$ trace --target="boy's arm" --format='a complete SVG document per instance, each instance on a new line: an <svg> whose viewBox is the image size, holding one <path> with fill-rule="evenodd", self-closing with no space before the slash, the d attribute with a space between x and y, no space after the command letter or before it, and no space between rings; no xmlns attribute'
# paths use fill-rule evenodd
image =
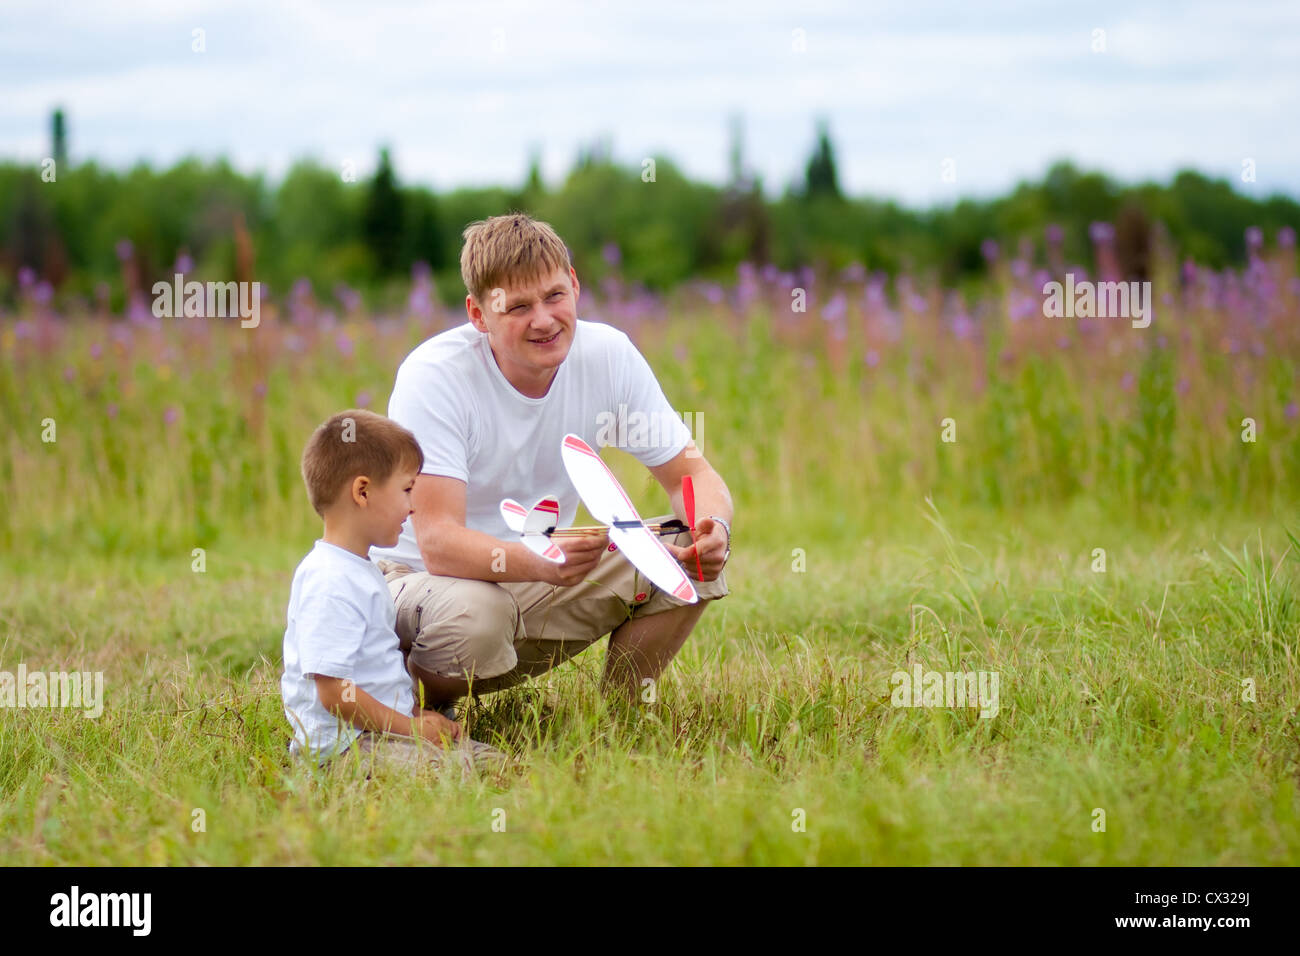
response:
<svg viewBox="0 0 1300 956"><path fill-rule="evenodd" d="M453 740L459 740L461 726L434 711L426 711L414 716L405 715L383 704L348 679L318 675L314 679L320 701L328 712L363 730L425 738L436 742L445 734Z"/></svg>

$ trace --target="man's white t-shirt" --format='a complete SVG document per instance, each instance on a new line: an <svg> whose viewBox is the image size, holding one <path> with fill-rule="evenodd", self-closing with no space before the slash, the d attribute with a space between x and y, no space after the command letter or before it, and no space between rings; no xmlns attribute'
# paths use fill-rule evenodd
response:
<svg viewBox="0 0 1300 956"><path fill-rule="evenodd" d="M411 714L415 704L411 677L407 672L395 629L395 607L384 577L372 562L336 545L317 539L315 546L297 567L291 588L283 650L284 666L281 687L286 716L295 734L289 749L296 754L308 749L320 761L351 746L361 730L329 713L320 702L313 675L348 679L381 703L405 715Z"/></svg>
<svg viewBox="0 0 1300 956"><path fill-rule="evenodd" d="M565 433L576 433L594 448L614 443L651 468L665 463L684 450L691 438L690 430L668 402L647 362L625 333L605 324L578 320L570 350L543 398L529 398L510 385L495 360L486 336L468 323L435 336L418 346L399 367L387 416L415 433L425 455L422 473L466 481L466 526L505 541L519 540L500 517L500 500L509 496L529 508L544 495L555 495L560 503L559 527L572 526L580 499L563 466L560 450ZM370 555L424 570L409 516L395 548L372 548Z"/></svg>

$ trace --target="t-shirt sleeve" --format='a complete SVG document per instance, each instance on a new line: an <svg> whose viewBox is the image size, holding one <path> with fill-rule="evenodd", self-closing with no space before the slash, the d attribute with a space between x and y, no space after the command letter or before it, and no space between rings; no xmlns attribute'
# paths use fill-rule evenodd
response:
<svg viewBox="0 0 1300 956"><path fill-rule="evenodd" d="M389 402L388 417L413 432L424 454L423 474L455 478L468 483L468 465L470 444L472 439L467 391L451 371L426 365L403 365L399 370Z"/></svg>
<svg viewBox="0 0 1300 956"><path fill-rule="evenodd" d="M649 416L658 416L659 423L666 423L670 431L660 435L658 442L649 447L628 447L627 451L648 467L658 466L674 458L686 448L691 438L690 431L669 402L648 363L626 334L619 332L613 368L617 403L626 404L629 413L642 412Z"/></svg>
<svg viewBox="0 0 1300 956"><path fill-rule="evenodd" d="M366 615L354 602L341 595L318 592L304 594L295 617L295 628L298 640L302 673L306 677L322 676L340 678L351 678L358 661L367 626Z"/></svg>

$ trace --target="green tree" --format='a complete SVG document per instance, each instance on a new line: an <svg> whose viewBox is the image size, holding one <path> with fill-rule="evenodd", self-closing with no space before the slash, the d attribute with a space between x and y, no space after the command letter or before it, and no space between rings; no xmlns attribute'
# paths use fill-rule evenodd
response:
<svg viewBox="0 0 1300 956"><path fill-rule="evenodd" d="M806 178L806 197L811 198L822 196L837 198L843 198L838 184L835 158L826 122L822 119L818 124L818 142L814 153L807 165Z"/></svg>
<svg viewBox="0 0 1300 956"><path fill-rule="evenodd" d="M379 164L371 184L363 217L363 235L373 253L376 264L381 274L392 274L399 270L402 251L404 220L403 198L397 187L388 149L382 148L380 154Z"/></svg>

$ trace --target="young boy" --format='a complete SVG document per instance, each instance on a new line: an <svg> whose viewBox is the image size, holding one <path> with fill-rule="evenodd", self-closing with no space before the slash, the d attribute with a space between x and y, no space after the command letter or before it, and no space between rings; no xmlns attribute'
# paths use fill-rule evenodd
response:
<svg viewBox="0 0 1300 956"><path fill-rule="evenodd" d="M302 472L311 504L324 520L324 533L295 571L288 608L281 687L286 716L295 733L289 749L323 763L352 747L403 767L440 766L455 759L463 767L501 765L507 756L464 735L459 724L435 711L419 709L395 629L395 608L383 576L369 558L370 546L394 546L411 511L411 489L423 463L423 453L413 434L388 418L356 408L335 415L317 428L303 452Z"/></svg>

